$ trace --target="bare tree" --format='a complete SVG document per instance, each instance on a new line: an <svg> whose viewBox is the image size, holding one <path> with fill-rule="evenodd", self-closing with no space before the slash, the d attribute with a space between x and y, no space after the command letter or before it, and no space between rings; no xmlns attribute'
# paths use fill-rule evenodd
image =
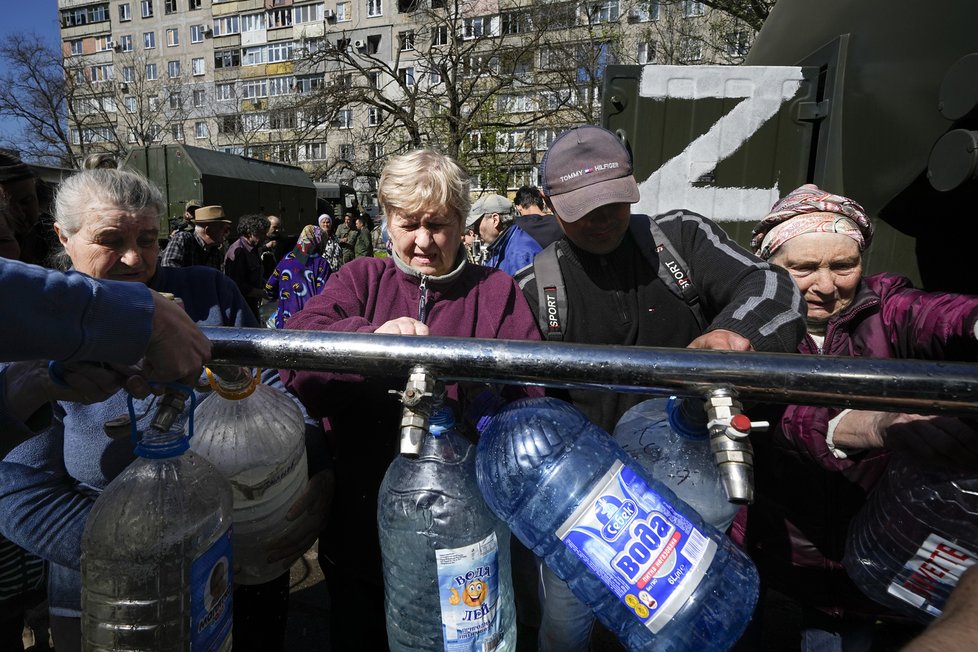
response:
<svg viewBox="0 0 978 652"><path fill-rule="evenodd" d="M13 34L6 36L0 47L0 59L3 63L0 75L0 115L16 119L23 127L20 133L6 136L6 144L21 151L27 159L61 165L69 165L82 154L82 150L72 143L67 123L68 101L61 51L44 42L37 34Z"/></svg>

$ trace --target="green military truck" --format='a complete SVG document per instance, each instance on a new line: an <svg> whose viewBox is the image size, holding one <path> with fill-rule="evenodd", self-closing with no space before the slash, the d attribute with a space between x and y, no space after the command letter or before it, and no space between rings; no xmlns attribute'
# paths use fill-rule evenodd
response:
<svg viewBox="0 0 978 652"><path fill-rule="evenodd" d="M636 209L653 215L674 208L688 208L719 221L740 243L747 245L752 226L779 197L808 181L859 201L877 219L878 233L866 260L866 270L903 272L929 289L978 293L978 275L961 273L978 240L975 200L978 194L978 4L972 0L947 0L939 9L908 0L779 0L765 23L743 66L609 66L605 83L602 124L620 135L631 151L642 198Z"/></svg>
<svg viewBox="0 0 978 652"><path fill-rule="evenodd" d="M188 200L197 200L203 205L220 204L234 224L241 215L252 213L274 214L282 219L284 233L297 236L303 225L316 223L317 215L317 190L311 179L301 168L185 145L156 145L131 150L124 162L124 166L136 170L157 184L163 192L167 210L161 217L161 238L166 238L170 232L168 218L182 217Z"/></svg>

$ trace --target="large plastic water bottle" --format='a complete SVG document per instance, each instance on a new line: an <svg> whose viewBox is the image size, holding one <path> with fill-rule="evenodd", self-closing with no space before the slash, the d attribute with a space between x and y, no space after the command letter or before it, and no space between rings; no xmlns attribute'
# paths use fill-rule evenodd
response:
<svg viewBox="0 0 978 652"><path fill-rule="evenodd" d="M475 482L475 447L455 431L452 412L444 407L433 414L418 458L397 457L388 469L378 495L378 522L384 571L388 639L391 651L421 650L463 652L514 651L516 635L509 552L509 530L487 507Z"/></svg>
<svg viewBox="0 0 978 652"><path fill-rule="evenodd" d="M863 509L851 523L843 562L849 575L865 594L873 600L924 622L940 615L947 597L957 584L961 574L978 560L978 480L973 473L958 473L921 467L902 457L893 456L885 476L873 491Z"/></svg>
<svg viewBox="0 0 978 652"><path fill-rule="evenodd" d="M571 405L552 398L517 401L497 414L478 444L477 479L489 507L509 524L514 534L551 568L629 649L668 652L726 650L739 638L750 618L758 596L758 575L749 558L640 466L611 438Z"/></svg>
<svg viewBox="0 0 978 652"><path fill-rule="evenodd" d="M639 403L626 412L615 427L614 439L629 453L657 480L671 490L716 529L723 532L728 529L740 507L728 501L711 449L705 414L701 409L695 414L696 402L671 397L652 399Z"/></svg>
<svg viewBox="0 0 978 652"><path fill-rule="evenodd" d="M307 459L305 443L305 425L301 411L284 393L261 383L244 369L232 374L224 370L225 379L208 373L215 391L195 412L196 433L191 442L191 448L212 463L230 482L233 492L234 558L238 569L234 579L240 584L258 584L270 581L288 570L288 560L271 563L267 561L267 544L302 526L302 520L287 521L286 514L305 489L308 479Z"/></svg>
<svg viewBox="0 0 978 652"><path fill-rule="evenodd" d="M137 447L138 458L115 478L96 501L83 533L81 561L82 648L88 652L119 650L165 652L231 649L233 568L231 542L231 488L220 472L200 456L188 450L187 439L179 429L163 432L149 429Z"/></svg>

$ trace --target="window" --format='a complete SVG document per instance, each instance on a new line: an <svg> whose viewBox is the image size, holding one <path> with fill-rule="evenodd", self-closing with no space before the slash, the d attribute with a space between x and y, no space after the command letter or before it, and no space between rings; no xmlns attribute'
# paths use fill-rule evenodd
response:
<svg viewBox="0 0 978 652"><path fill-rule="evenodd" d="M679 50L679 57L681 62L690 62L702 60L702 45L700 41L694 37L686 37L681 40Z"/></svg>
<svg viewBox="0 0 978 652"><path fill-rule="evenodd" d="M259 13L242 15L240 23L242 33L243 32L261 31L266 29L266 17L264 13Z"/></svg>
<svg viewBox="0 0 978 652"><path fill-rule="evenodd" d="M142 18L148 18L153 16L153 0L141 0L141 14Z"/></svg>
<svg viewBox="0 0 978 652"><path fill-rule="evenodd" d="M398 33L398 39L399 49L403 51L410 51L415 49L415 34L413 30L403 31Z"/></svg>
<svg viewBox="0 0 978 652"><path fill-rule="evenodd" d="M94 83L100 83L112 81L113 77L113 72L111 64L103 64L99 65L95 65L90 68L90 80Z"/></svg>
<svg viewBox="0 0 978 652"><path fill-rule="evenodd" d="M155 48L155 32L145 32L143 35L143 39L144 49L151 49Z"/></svg>
<svg viewBox="0 0 978 652"><path fill-rule="evenodd" d="M134 96L126 96L124 99L124 104L126 112L131 114L136 113L137 109L137 98Z"/></svg>
<svg viewBox="0 0 978 652"><path fill-rule="evenodd" d="M405 86L412 87L415 85L415 68L412 66L407 66L399 69L399 77L401 81Z"/></svg>
<svg viewBox="0 0 978 652"><path fill-rule="evenodd" d="M166 38L167 46L170 47L179 46L179 36L177 28L171 28L166 30Z"/></svg>
<svg viewBox="0 0 978 652"><path fill-rule="evenodd" d="M345 2L338 2L336 6L336 16L337 22L343 22L352 20L351 9L351 2L347 1Z"/></svg>
<svg viewBox="0 0 978 652"><path fill-rule="evenodd" d="M338 112L337 121L337 127L340 129L352 129L352 109L342 109Z"/></svg>
<svg viewBox="0 0 978 652"><path fill-rule="evenodd" d="M180 61L178 60L173 60L167 62L167 72L169 78L176 78L180 77L181 72Z"/></svg>
<svg viewBox="0 0 978 652"><path fill-rule="evenodd" d="M354 160L355 155L354 146L351 144L341 144L339 147L339 159L346 161L350 161Z"/></svg>
<svg viewBox="0 0 978 652"><path fill-rule="evenodd" d="M655 61L655 56L656 52L654 43L649 43L643 42L638 44L637 57L637 63L641 64L654 63Z"/></svg>
<svg viewBox="0 0 978 652"><path fill-rule="evenodd" d="M215 51L214 55L215 65L216 69L236 67L240 66L241 62L240 51L236 49L229 50Z"/></svg>
<svg viewBox="0 0 978 652"><path fill-rule="evenodd" d="M605 23L618 21L619 17L619 4L618 0L605 0L602 2L596 3L589 6L590 19L594 23Z"/></svg>
<svg viewBox="0 0 978 652"><path fill-rule="evenodd" d="M111 49L108 45L110 41L110 37L106 35L107 36L99 36L95 37L95 52L102 52L107 51Z"/></svg>
<svg viewBox="0 0 978 652"><path fill-rule="evenodd" d="M158 79L158 71L156 63L147 63L145 66L145 76L146 80L151 81Z"/></svg>
<svg viewBox="0 0 978 652"><path fill-rule="evenodd" d="M127 1L126 3L122 3L118 6L119 14L119 22L126 22L131 20L131 10L130 5Z"/></svg>
<svg viewBox="0 0 978 652"><path fill-rule="evenodd" d="M370 17L382 16L382 0L366 0L367 4L367 16Z"/></svg>
<svg viewBox="0 0 978 652"><path fill-rule="evenodd" d="M472 18L465 18L463 24L463 39L472 39L480 37L485 33L485 26L489 21L483 17L476 17Z"/></svg>
<svg viewBox="0 0 978 652"><path fill-rule="evenodd" d="M80 38L75 40L69 41L70 54L74 56L83 54L83 42Z"/></svg>
<svg viewBox="0 0 978 652"><path fill-rule="evenodd" d="M530 25L529 16L524 12L504 12L500 14L501 22L501 31L503 35L524 33L530 29Z"/></svg>
<svg viewBox="0 0 978 652"><path fill-rule="evenodd" d="M314 142L304 144L304 158L307 160L325 160L327 157L327 146L325 142Z"/></svg>
<svg viewBox="0 0 978 652"><path fill-rule="evenodd" d="M192 92L192 96L193 106L198 108L204 106L205 100L205 89L194 89Z"/></svg>
<svg viewBox="0 0 978 652"><path fill-rule="evenodd" d="M294 77L278 77L268 79L268 93L270 97L287 95L293 93L294 83Z"/></svg>
<svg viewBox="0 0 978 652"><path fill-rule="evenodd" d="M220 36L239 33L239 16L234 15L214 19L213 24L213 36Z"/></svg>
<svg viewBox="0 0 978 652"><path fill-rule="evenodd" d="M477 131L472 131L469 135L469 143L470 151L478 152L482 152L481 137L481 132Z"/></svg>
<svg viewBox="0 0 978 652"><path fill-rule="evenodd" d="M202 5L202 0L189 0L188 4L189 6L189 10L197 10L201 9Z"/></svg>
<svg viewBox="0 0 978 652"><path fill-rule="evenodd" d="M381 80L381 73L377 70L368 72L368 83L372 89L379 89Z"/></svg>
<svg viewBox="0 0 978 652"><path fill-rule="evenodd" d="M205 59L201 57L202 58L192 58L192 73L194 76L205 75Z"/></svg>
<svg viewBox="0 0 978 652"><path fill-rule="evenodd" d="M242 82L242 90L241 97L245 99L251 99L263 97L267 97L267 80L262 79L260 80L250 80Z"/></svg>
<svg viewBox="0 0 978 652"><path fill-rule="evenodd" d="M244 48L242 54L242 61L243 65L248 66L259 65L265 63L266 47L264 46L258 46L254 47Z"/></svg>
<svg viewBox="0 0 978 652"><path fill-rule="evenodd" d="M441 73L436 69L432 69L429 74L429 82L432 87L442 82L442 78Z"/></svg>
<svg viewBox="0 0 978 652"><path fill-rule="evenodd" d="M134 143L138 142L137 139L137 134L135 129L130 127L127 132L127 143Z"/></svg>
<svg viewBox="0 0 978 652"><path fill-rule="evenodd" d="M748 31L744 30L738 30L726 34L725 38L726 42L726 51L729 56L739 57L746 56L750 47L750 35Z"/></svg>
<svg viewBox="0 0 978 652"><path fill-rule="evenodd" d="M682 0L682 7L683 15L686 17L702 16L704 12L703 6L701 2L697 0Z"/></svg>
<svg viewBox="0 0 978 652"><path fill-rule="evenodd" d="M268 28L275 28L291 26L292 22L292 12L291 8L283 8L273 10L268 13Z"/></svg>
<svg viewBox="0 0 978 652"><path fill-rule="evenodd" d="M368 118L367 120L368 126L374 127L380 125L382 120L381 115L381 110L377 107L368 107Z"/></svg>
<svg viewBox="0 0 978 652"><path fill-rule="evenodd" d="M300 93L306 93L316 91L322 89L324 86L324 79L322 74L316 74L307 76L297 77L295 81L294 91Z"/></svg>
<svg viewBox="0 0 978 652"><path fill-rule="evenodd" d="M229 83L219 83L215 85L215 93L218 101L230 101L235 99L234 84L233 82Z"/></svg>
<svg viewBox="0 0 978 652"><path fill-rule="evenodd" d="M171 124L171 136L173 140L178 141L184 141L184 125L180 122L175 123Z"/></svg>
<svg viewBox="0 0 978 652"><path fill-rule="evenodd" d="M128 83L134 82L135 78L135 70L134 66L128 65L122 67L122 81Z"/></svg>
<svg viewBox="0 0 978 652"><path fill-rule="evenodd" d="M242 128L241 119L239 115L228 115L226 116L222 116L218 125L219 133L233 134L240 133Z"/></svg>
<svg viewBox="0 0 978 652"><path fill-rule="evenodd" d="M432 31L432 46L445 46L449 44L449 30L447 25L442 25L435 27Z"/></svg>
<svg viewBox="0 0 978 652"><path fill-rule="evenodd" d="M320 22L323 20L323 3L318 3L293 7L293 22L297 24L301 23Z"/></svg>
<svg viewBox="0 0 978 652"><path fill-rule="evenodd" d="M148 97L148 107L150 111L159 111L159 97L156 95L152 95Z"/></svg>
<svg viewBox="0 0 978 652"><path fill-rule="evenodd" d="M382 159L384 156L384 144L379 142L374 142L370 144L370 153L371 159L376 160Z"/></svg>
<svg viewBox="0 0 978 652"><path fill-rule="evenodd" d="M270 113L268 119L268 128L274 130L289 129L293 129L297 127L296 112L293 110L283 110Z"/></svg>
<svg viewBox="0 0 978 652"><path fill-rule="evenodd" d="M171 14L177 12L177 0L164 0L164 10L165 14Z"/></svg>
<svg viewBox="0 0 978 652"><path fill-rule="evenodd" d="M273 63L277 62L288 61L292 59L295 45L293 41L284 42L269 44L267 47L268 51L267 58L268 63Z"/></svg>
<svg viewBox="0 0 978 652"><path fill-rule="evenodd" d="M61 11L61 19L62 27L69 27L110 21L108 2L102 4L93 5L71 9L66 9Z"/></svg>
<svg viewBox="0 0 978 652"><path fill-rule="evenodd" d="M178 92L171 92L168 97L169 107L174 110L181 110L183 107L182 95Z"/></svg>
<svg viewBox="0 0 978 652"><path fill-rule="evenodd" d="M191 39L191 43L200 43L204 41L205 37L204 25L192 25L190 28Z"/></svg>
<svg viewBox="0 0 978 652"><path fill-rule="evenodd" d="M195 124L195 138L200 139L204 139L208 137L208 127L206 121L196 121Z"/></svg>
<svg viewBox="0 0 978 652"><path fill-rule="evenodd" d="M119 45L121 52L132 52L134 48L133 43L133 39L132 35L123 35L120 39Z"/></svg>

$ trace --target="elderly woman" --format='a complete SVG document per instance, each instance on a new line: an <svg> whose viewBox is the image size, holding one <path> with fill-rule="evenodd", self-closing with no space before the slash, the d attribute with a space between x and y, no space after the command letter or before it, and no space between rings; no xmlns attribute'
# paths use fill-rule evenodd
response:
<svg viewBox="0 0 978 652"><path fill-rule="evenodd" d="M843 571L841 561L848 525L885 469L890 451L903 450L939 463L978 458L978 434L969 424L954 418L790 405L780 418L780 426L766 438L755 437L757 500L746 515L741 513L732 533L754 557L766 586L787 595L801 605L804 650L862 650L892 631L881 633L875 624L887 611L862 596ZM975 328L978 317L978 297L917 291L905 277L887 273L863 277L861 260L873 237L873 225L860 204L810 185L800 187L778 202L754 230L753 246L759 256L790 271L807 305L808 334L798 347L801 354L973 361L978 357Z"/></svg>
<svg viewBox="0 0 978 652"><path fill-rule="evenodd" d="M349 332L517 339L540 339L535 321L515 282L504 273L468 264L461 243L462 222L469 211L469 179L455 160L431 150L420 150L392 158L381 175L378 198L387 217L392 255L384 258L364 257L345 264L331 279L328 290L308 302L303 311L291 319L286 328ZM401 406L387 391L402 388L406 378L363 378L341 374L282 371L286 385L304 401L311 415L323 418L336 461L337 487L331 519L320 539L320 562L330 590L333 649L386 649L383 588L376 524L377 494L385 470L395 456ZM451 385L446 389L451 400L459 399L458 387Z"/></svg>
<svg viewBox="0 0 978 652"><path fill-rule="evenodd" d="M91 390L102 401L91 405L63 401L55 402L49 429L13 450L0 465L0 529L3 535L50 562L49 601L54 636L59 651L80 649L80 581L79 566L82 530L98 493L135 458L129 439L113 440L106 436L103 424L127 412L125 391L105 390L112 383L100 383ZM121 170L97 169L77 173L62 184L56 200L56 232L74 269L95 278L142 283L159 292L168 292L182 299L185 310L197 324L212 326L256 326L254 317L233 282L218 271L208 267L164 268L158 265L158 235L163 199L158 189L136 173ZM235 649L282 649L288 592L288 571L268 584L235 590ZM307 522L302 541L280 541L268 552L288 565L308 548L319 528L322 511L307 514L305 501L292 509ZM134 401L140 429L146 428L158 409L159 396ZM311 496L320 497L321 475L317 477Z"/></svg>
<svg viewBox="0 0 978 652"><path fill-rule="evenodd" d="M319 228L321 232L320 239L320 247L322 256L323 256L333 272L337 271L342 264L342 251L339 242L334 233L333 218L329 215L324 213L319 216L318 221Z"/></svg>
<svg viewBox="0 0 978 652"><path fill-rule="evenodd" d="M331 272L331 267L321 253L321 239L323 234L319 228L307 224L303 229L294 249L281 260L265 284L265 294L267 298L278 302L278 308L275 314L275 328L283 328L292 316L298 313L310 299L321 292Z"/></svg>

